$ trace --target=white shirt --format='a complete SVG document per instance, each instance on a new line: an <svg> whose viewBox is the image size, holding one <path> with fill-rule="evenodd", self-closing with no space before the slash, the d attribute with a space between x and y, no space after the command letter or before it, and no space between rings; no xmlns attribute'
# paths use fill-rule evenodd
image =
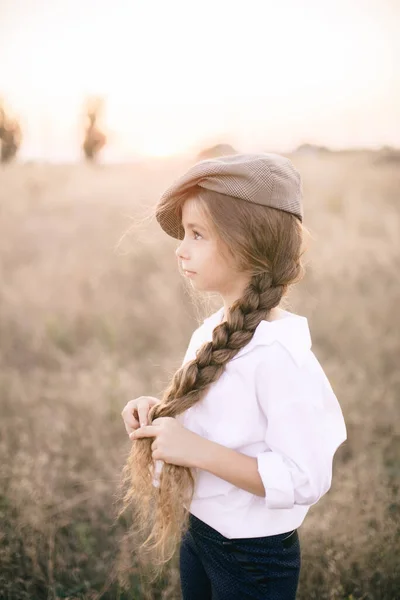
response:
<svg viewBox="0 0 400 600"><path fill-rule="evenodd" d="M193 499L189 511L228 538L257 537L279 534L295 529L301 525L311 505L315 504L330 488L332 479L332 464L335 451L347 438L346 426L339 403L321 366L311 349L311 339L307 318L285 311L281 311L282 318L274 321L261 321L249 343L238 352L226 365L220 378L213 383L199 402L177 417L185 427L206 438L257 459L258 470L265 488L265 497L254 495L204 470L193 469L196 479ZM196 357L196 351L204 342L211 341L214 327L221 322L224 312L224 307L206 319L192 335L182 365ZM164 461L156 461L154 485L158 485L158 477Z"/></svg>

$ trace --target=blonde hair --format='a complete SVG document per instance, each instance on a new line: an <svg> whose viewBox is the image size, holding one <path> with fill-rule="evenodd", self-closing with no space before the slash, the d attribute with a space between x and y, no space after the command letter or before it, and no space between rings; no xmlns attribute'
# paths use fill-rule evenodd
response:
<svg viewBox="0 0 400 600"><path fill-rule="evenodd" d="M189 361L176 371L162 396L160 403L152 408L149 414L149 422L158 417L175 417L201 400L211 384L217 381L223 372L226 364L245 346L250 342L259 323L268 318L270 311L279 305L290 285L300 280L305 273L301 260L303 252L303 226L293 214L262 205L258 205L195 186L194 190L173 207L177 215L181 219L183 202L190 197L194 197L205 212L220 242L221 251L227 251L235 259L238 269L249 273L249 282L241 297L232 304L226 320L214 328L212 341L204 343L196 352L196 358ZM157 575L161 573L164 564L172 558L183 534L188 529L189 506L193 496L195 480L190 468L164 463L158 488L153 485L153 464L151 446L154 438L143 438L135 441L123 471L123 481L127 488L123 500L124 508L132 506L135 514L133 528L137 534L148 534L141 547L151 553L153 566Z"/></svg>

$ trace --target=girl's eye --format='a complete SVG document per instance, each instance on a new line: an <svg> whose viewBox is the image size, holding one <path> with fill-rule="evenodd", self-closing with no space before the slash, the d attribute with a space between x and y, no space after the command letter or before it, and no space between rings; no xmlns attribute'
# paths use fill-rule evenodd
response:
<svg viewBox="0 0 400 600"><path fill-rule="evenodd" d="M198 236L202 237L200 233L195 230L192 230L194 235L197 236Z"/></svg>

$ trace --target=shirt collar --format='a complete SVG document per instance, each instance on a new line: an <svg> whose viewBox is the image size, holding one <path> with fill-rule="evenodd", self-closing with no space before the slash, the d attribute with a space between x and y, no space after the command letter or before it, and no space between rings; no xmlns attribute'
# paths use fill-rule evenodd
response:
<svg viewBox="0 0 400 600"><path fill-rule="evenodd" d="M307 353L311 348L312 344L310 332L307 318L287 311L283 311L287 314L280 319L273 321L261 321L257 327L252 338L249 343L240 350L231 360L234 360L247 353L257 346L268 346L277 341L283 345L288 351L297 365L301 365ZM224 307L221 308L203 321L204 337L204 341L211 341L214 328L221 322L224 312Z"/></svg>

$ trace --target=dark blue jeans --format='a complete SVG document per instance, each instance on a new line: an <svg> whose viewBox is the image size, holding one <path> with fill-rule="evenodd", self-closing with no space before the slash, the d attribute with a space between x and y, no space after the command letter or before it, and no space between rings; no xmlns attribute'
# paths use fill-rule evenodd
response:
<svg viewBox="0 0 400 600"><path fill-rule="evenodd" d="M298 584L301 563L300 544L297 529L276 535L253 538L227 538L190 513L190 528L183 537L180 552L180 575L183 600L295 600Z"/></svg>

